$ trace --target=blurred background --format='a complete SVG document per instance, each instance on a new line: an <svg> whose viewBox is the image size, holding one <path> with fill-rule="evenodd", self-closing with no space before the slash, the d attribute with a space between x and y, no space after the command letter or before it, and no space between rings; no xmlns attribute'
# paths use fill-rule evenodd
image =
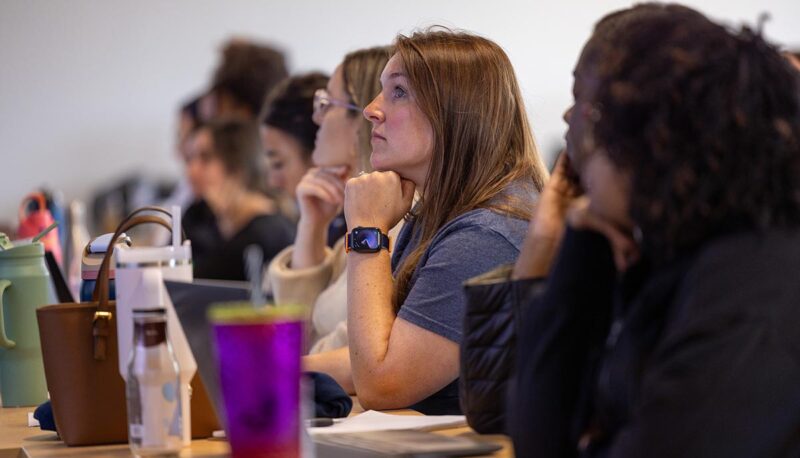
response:
<svg viewBox="0 0 800 458"><path fill-rule="evenodd" d="M86 202L89 228L97 227L92 205L94 198L129 183L138 203L157 202L160 195L167 195L183 169L175 151L177 111L182 103L206 89L223 42L235 36L265 42L286 53L290 73L319 70L330 73L348 50L391 43L395 35L436 24L468 30L493 39L505 48L517 70L539 146L549 163L560 146L565 126L560 116L571 101L572 68L594 22L608 12L633 3L626 1L456 1L406 0L402 2L346 1L167 1L77 0L39 1L3 0L0 4L0 149L4 166L0 186L0 227L16 228L19 204L26 194L45 185L65 202L78 198ZM764 32L772 41L789 48L800 48L800 3L796 0L711 0L683 2L733 26L757 23L760 14L769 13Z"/></svg>

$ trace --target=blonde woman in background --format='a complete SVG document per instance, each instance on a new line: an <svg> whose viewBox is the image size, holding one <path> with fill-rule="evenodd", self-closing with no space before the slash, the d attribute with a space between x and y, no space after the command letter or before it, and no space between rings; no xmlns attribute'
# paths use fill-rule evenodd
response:
<svg viewBox="0 0 800 458"><path fill-rule="evenodd" d="M344 238L340 235L332 248L328 248L329 229L341 213L344 200L344 189L347 179L371 168L369 164L371 131L369 122L362 117L362 110L380 91L379 76L390 56L390 47L377 47L355 51L348 54L334 72L326 88L320 88L315 95L313 119L319 126L312 158L314 165L301 179L296 189L297 200L300 213L294 244L277 255L269 265L268 278L276 303L291 303L312 307L311 319L310 354L347 346L347 277L345 267Z"/></svg>

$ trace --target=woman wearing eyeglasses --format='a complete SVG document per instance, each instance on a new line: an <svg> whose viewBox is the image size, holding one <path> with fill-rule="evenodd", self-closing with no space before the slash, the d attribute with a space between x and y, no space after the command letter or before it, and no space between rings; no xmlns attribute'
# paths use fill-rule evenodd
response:
<svg viewBox="0 0 800 458"><path fill-rule="evenodd" d="M380 90L379 76L390 55L390 49L384 46L356 51L348 54L334 72L326 87L315 92L313 119L319 126L312 156L313 166L299 182L296 192L300 215L294 244L275 257L269 267L269 279L276 302L306 305L312 309L312 327L309 352L314 353L347 346L347 310L344 237L346 226L341 215L344 198L344 185L346 180L364 170L372 170L369 164L371 128L361 113L363 108Z"/></svg>
<svg viewBox="0 0 800 458"><path fill-rule="evenodd" d="M516 77L508 57L496 43L474 35L444 31L430 31L397 38L394 54L381 74L382 91L363 111L372 124L372 164L376 171L347 181L344 206L349 229L347 262L349 348L306 357L305 368L329 373L344 387L355 391L364 409L412 408L427 414L450 414L460 412L458 395L459 349L464 308L463 281L495 266L513 261L518 256L533 202L547 176L536 151ZM406 222L391 253L387 248L386 232L406 216ZM412 209L415 190L421 197Z"/></svg>

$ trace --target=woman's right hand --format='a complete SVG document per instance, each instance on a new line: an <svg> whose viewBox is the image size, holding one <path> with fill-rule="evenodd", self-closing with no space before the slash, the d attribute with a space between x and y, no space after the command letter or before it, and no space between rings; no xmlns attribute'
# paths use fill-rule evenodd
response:
<svg viewBox="0 0 800 458"><path fill-rule="evenodd" d="M299 183L296 191L300 213L300 223L316 227L327 227L342 210L344 199L344 191L345 183L348 177L348 166L339 166L337 167L315 167L308 170Z"/></svg>
<svg viewBox="0 0 800 458"><path fill-rule="evenodd" d="M641 254L639 245L635 240L631 230L620 227L612 222L607 220L593 212L588 199L583 198L569 208L567 220L570 227L577 230L590 230L604 235L611 245L615 266L619 272L624 272L639 260Z"/></svg>
<svg viewBox="0 0 800 458"><path fill-rule="evenodd" d="M563 151L559 156L553 171L540 196L532 216L527 234L521 251L512 274L512 278L532 278L546 276L558 250L566 227L569 209L580 202L583 193L571 165L567 154Z"/></svg>

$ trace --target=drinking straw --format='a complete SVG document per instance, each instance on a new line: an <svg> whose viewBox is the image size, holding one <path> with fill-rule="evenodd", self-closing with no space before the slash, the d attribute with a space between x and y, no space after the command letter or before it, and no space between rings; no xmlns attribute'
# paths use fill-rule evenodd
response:
<svg viewBox="0 0 800 458"><path fill-rule="evenodd" d="M263 253L261 249L258 245L250 245L246 247L244 255L246 270L246 274L250 283L251 294L250 299L253 307L260 307L265 304L265 300L262 289L263 265Z"/></svg>
<svg viewBox="0 0 800 458"><path fill-rule="evenodd" d="M32 243L36 243L37 242L42 238L47 235L50 231L58 226L58 222L54 221L51 225L38 234L32 239Z"/></svg>

